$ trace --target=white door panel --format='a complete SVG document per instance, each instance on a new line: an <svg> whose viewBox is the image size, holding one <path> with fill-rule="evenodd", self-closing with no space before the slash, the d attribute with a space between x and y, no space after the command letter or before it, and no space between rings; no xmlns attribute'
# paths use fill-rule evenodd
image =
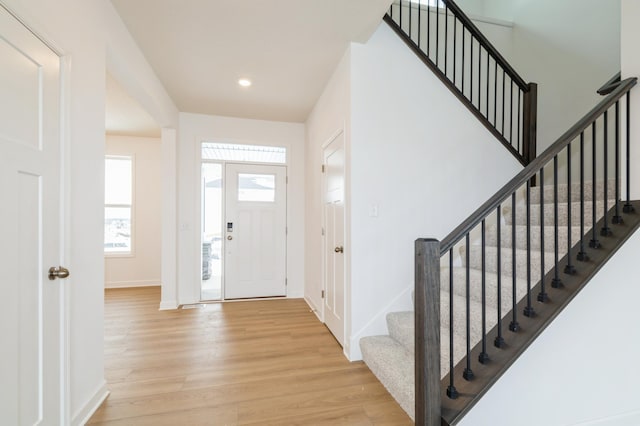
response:
<svg viewBox="0 0 640 426"><path fill-rule="evenodd" d="M324 248L324 281L325 295L323 307L325 323L340 344L344 346L345 281L344 238L345 233L344 226L344 144L343 133L339 133L324 150L324 194L323 198L325 239Z"/></svg>
<svg viewBox="0 0 640 426"><path fill-rule="evenodd" d="M0 313L0 331L4 341L0 348L0 416L2 423L16 425L59 424L61 413L61 325L60 282L47 280L47 271L50 266L58 266L60 241L60 174L59 108L60 96L60 58L4 9L0 6L0 135L0 196L3 200L0 218L0 264L3 274L0 284L0 290L6 303Z"/></svg>
<svg viewBox="0 0 640 426"><path fill-rule="evenodd" d="M226 194L225 235L225 299L279 296L286 296L286 168L281 166L242 164L233 164L227 163L225 169Z"/></svg>

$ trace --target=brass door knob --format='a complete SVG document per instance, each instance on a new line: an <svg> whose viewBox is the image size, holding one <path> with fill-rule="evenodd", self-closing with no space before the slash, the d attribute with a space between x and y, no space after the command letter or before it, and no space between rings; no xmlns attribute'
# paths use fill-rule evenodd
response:
<svg viewBox="0 0 640 426"><path fill-rule="evenodd" d="M48 276L49 280L54 280L57 278L64 279L62 278L67 278L69 275L69 271L68 269L61 266L57 267L51 267L48 272Z"/></svg>
<svg viewBox="0 0 640 426"><path fill-rule="evenodd" d="M335 247L334 251L337 253L343 253L344 249L343 251L343 246L339 246Z"/></svg>

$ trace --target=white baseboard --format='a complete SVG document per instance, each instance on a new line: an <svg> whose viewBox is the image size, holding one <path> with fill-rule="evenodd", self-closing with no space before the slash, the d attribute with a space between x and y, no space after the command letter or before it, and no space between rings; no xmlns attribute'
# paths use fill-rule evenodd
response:
<svg viewBox="0 0 640 426"><path fill-rule="evenodd" d="M142 287L161 286L160 279L156 280L144 280L122 281L117 281L105 282L105 288L123 288L138 287Z"/></svg>
<svg viewBox="0 0 640 426"><path fill-rule="evenodd" d="M363 337L375 335L379 335L388 334L386 319L386 315L391 312L413 310L413 303L411 297L411 293L414 288L414 284L411 284L373 317L362 329L350 336L349 353L345 353L350 361L355 361L362 360L362 354L360 349L359 340Z"/></svg>
<svg viewBox="0 0 640 426"><path fill-rule="evenodd" d="M316 306L310 299L305 296L304 299L307 304L310 308L311 310L317 317L320 322L323 322L322 313L321 309Z"/></svg>
<svg viewBox="0 0 640 426"><path fill-rule="evenodd" d="M110 393L107 387L106 381L103 382L96 392L84 406L74 414L71 422L72 426L81 426L85 425L100 406L109 395Z"/></svg>
<svg viewBox="0 0 640 426"><path fill-rule="evenodd" d="M179 304L174 300L170 300L168 301L161 301L160 305L159 306L159 310L174 310L178 308Z"/></svg>

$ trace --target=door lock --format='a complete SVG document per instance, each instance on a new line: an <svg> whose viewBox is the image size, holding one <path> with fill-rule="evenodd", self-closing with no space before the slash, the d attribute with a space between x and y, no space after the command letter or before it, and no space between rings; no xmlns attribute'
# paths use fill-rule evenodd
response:
<svg viewBox="0 0 640 426"><path fill-rule="evenodd" d="M54 280L57 278L63 279L68 277L70 274L68 269L61 266L57 267L51 267L48 272L48 276L49 280Z"/></svg>
<svg viewBox="0 0 640 426"><path fill-rule="evenodd" d="M227 240L231 240L234 238L230 235L228 235L227 238Z"/></svg>
<svg viewBox="0 0 640 426"><path fill-rule="evenodd" d="M343 246L339 246L335 247L334 251L337 253L343 253L344 249L343 251Z"/></svg>

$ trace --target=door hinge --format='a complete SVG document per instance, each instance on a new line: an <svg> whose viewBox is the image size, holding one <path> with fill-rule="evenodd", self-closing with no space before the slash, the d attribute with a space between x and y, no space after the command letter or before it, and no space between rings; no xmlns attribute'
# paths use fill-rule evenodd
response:
<svg viewBox="0 0 640 426"><path fill-rule="evenodd" d="M321 167L321 172L324 173L325 173L325 167L324 163Z"/></svg>
<svg viewBox="0 0 640 426"><path fill-rule="evenodd" d="M285 278L285 286L288 286L288 278Z"/></svg>
<svg viewBox="0 0 640 426"><path fill-rule="evenodd" d="M321 235L324 236L325 236L325 231L324 226L321 230Z"/></svg>
<svg viewBox="0 0 640 426"><path fill-rule="evenodd" d="M288 176L286 176L286 184L288 184L289 180L288 181Z"/></svg>
<svg viewBox="0 0 640 426"><path fill-rule="evenodd" d="M324 299L325 297L325 290L322 290L321 293L321 298Z"/></svg>
<svg viewBox="0 0 640 426"><path fill-rule="evenodd" d="M288 235L288 227L285 227L285 235Z"/></svg>

